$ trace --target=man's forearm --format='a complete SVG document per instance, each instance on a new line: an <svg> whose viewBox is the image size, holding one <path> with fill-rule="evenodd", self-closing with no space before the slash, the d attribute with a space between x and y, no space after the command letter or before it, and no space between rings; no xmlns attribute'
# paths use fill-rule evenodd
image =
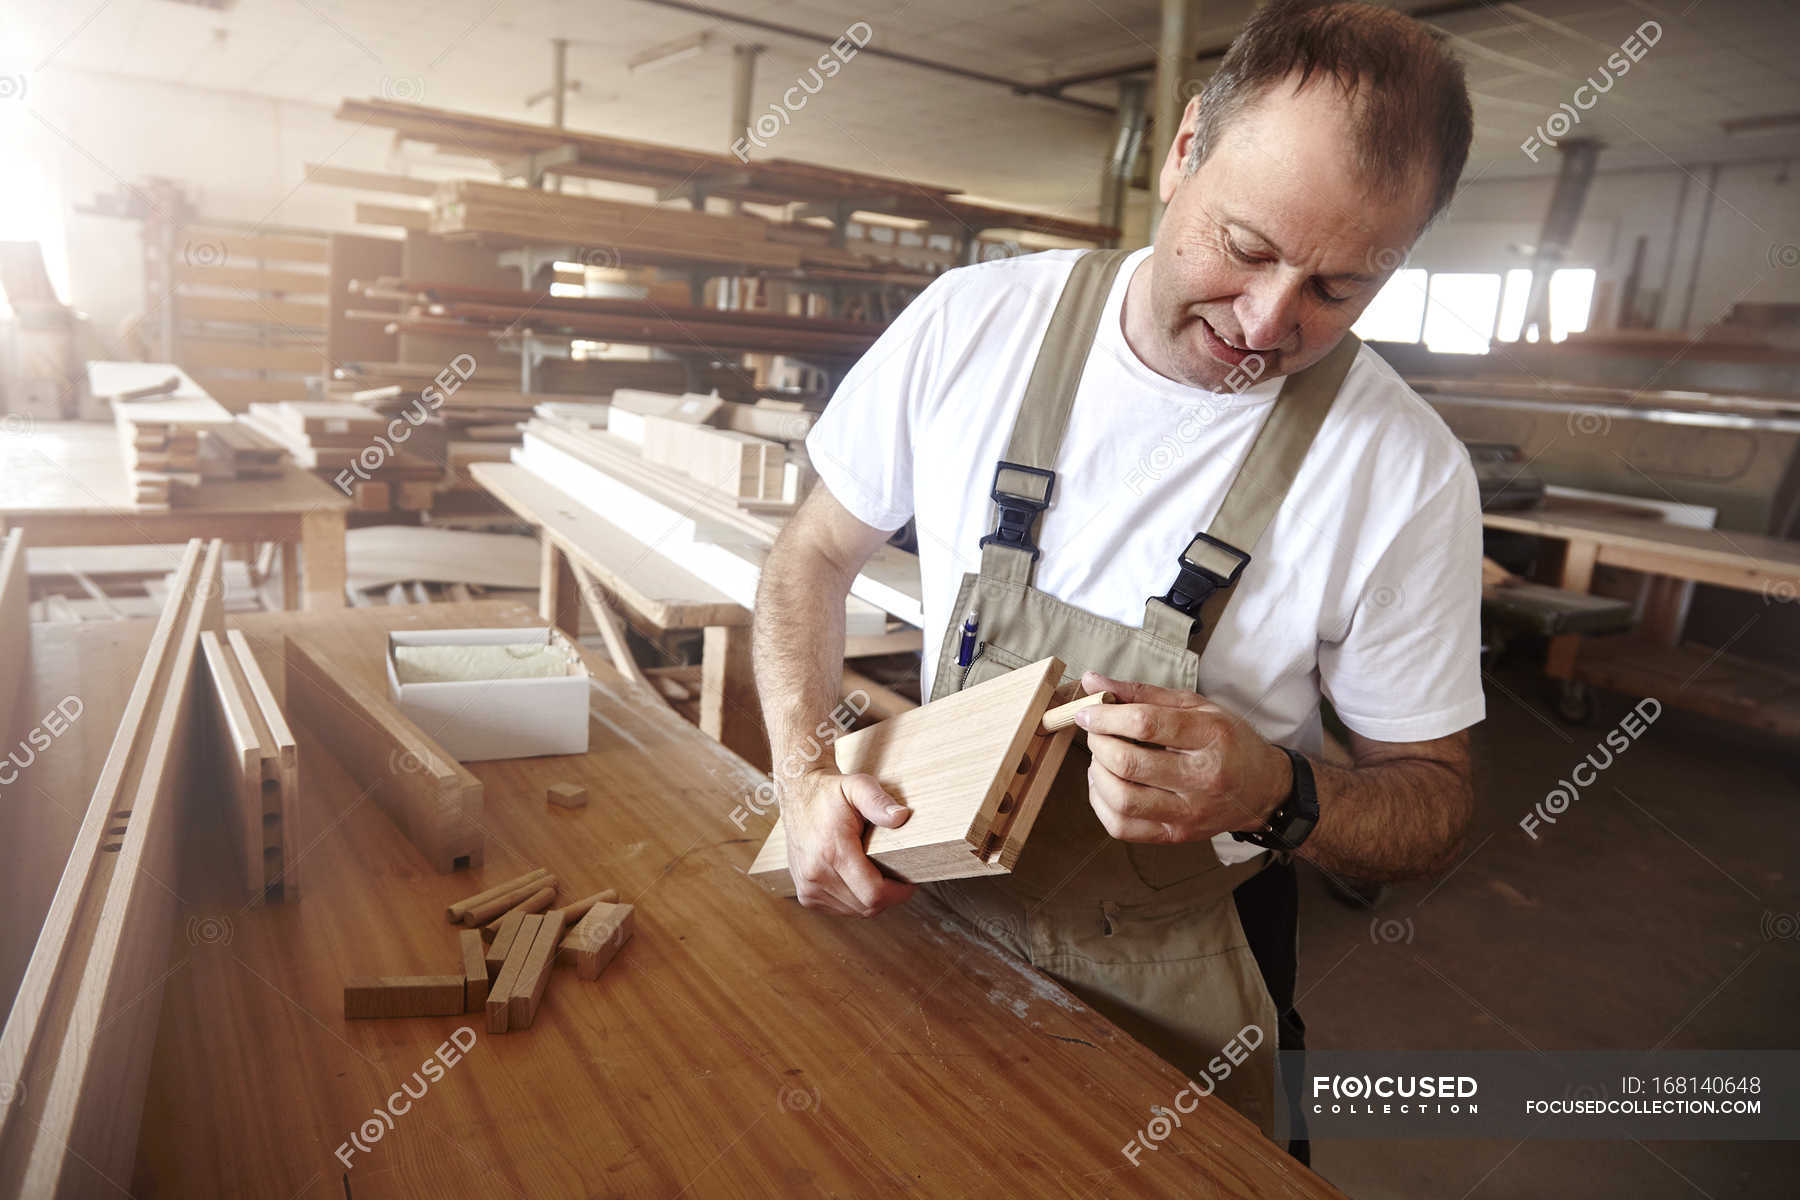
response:
<svg viewBox="0 0 1800 1200"><path fill-rule="evenodd" d="M1321 814L1316 828L1297 853L1329 872L1365 880L1400 880L1436 874L1452 864L1473 811L1473 797L1466 775L1448 763L1423 759L1405 759L1357 767L1339 767L1312 760Z"/></svg>
<svg viewBox="0 0 1800 1200"><path fill-rule="evenodd" d="M756 682L771 747L772 770L777 782L814 766L827 751L813 733L839 703L845 648L845 600L850 580L821 556L808 549L778 542L767 560L759 584L753 631L753 653Z"/></svg>

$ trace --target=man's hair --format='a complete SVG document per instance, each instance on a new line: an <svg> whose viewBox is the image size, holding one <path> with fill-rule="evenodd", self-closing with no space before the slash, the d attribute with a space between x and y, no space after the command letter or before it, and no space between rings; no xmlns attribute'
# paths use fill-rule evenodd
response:
<svg viewBox="0 0 1800 1200"><path fill-rule="evenodd" d="M1361 172L1390 195L1401 193L1413 170L1427 169L1435 174L1429 223L1449 204L1467 159L1472 133L1472 112L1462 64L1447 50L1438 36L1405 14L1367 4L1297 0L1269 0L1252 15L1201 94L1196 133L1183 170L1191 175L1217 148L1231 122L1278 85L1296 76L1296 91L1317 79L1333 80L1350 96L1353 145Z"/></svg>

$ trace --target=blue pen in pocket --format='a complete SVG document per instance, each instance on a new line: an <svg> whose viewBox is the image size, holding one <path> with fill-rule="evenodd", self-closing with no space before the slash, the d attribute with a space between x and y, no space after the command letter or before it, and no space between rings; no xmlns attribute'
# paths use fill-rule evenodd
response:
<svg viewBox="0 0 1800 1200"><path fill-rule="evenodd" d="M957 661L958 668L966 668L971 664L976 644L978 625L977 615L971 611L965 619L962 628Z"/></svg>

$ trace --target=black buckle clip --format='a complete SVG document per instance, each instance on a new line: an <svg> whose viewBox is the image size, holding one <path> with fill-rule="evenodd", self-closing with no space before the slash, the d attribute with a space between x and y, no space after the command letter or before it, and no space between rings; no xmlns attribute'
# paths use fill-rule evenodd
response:
<svg viewBox="0 0 1800 1200"><path fill-rule="evenodd" d="M978 544L981 548L994 543L1026 551L1034 562L1040 556L1040 549L1033 540L1032 528L1038 516L1048 508L1054 490L1055 471L1021 465L1001 460L996 469L991 497L999 509L997 524L993 533L983 536ZM1044 483L1041 499L1004 491L1001 482L1003 476L1008 470L1043 479Z"/></svg>
<svg viewBox="0 0 1800 1200"><path fill-rule="evenodd" d="M1216 591L1232 587L1251 560L1250 554L1203 532L1197 532L1178 560L1179 574L1176 583L1161 600L1190 618L1196 616L1203 605ZM1193 559L1192 555L1201 542L1233 561L1228 572L1222 573Z"/></svg>

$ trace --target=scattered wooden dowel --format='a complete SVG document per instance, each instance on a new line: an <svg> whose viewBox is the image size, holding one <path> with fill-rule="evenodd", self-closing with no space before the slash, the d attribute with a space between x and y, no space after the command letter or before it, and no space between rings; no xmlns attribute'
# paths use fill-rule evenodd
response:
<svg viewBox="0 0 1800 1200"><path fill-rule="evenodd" d="M573 963L577 977L586 980L595 979L633 934L633 905L602 903L595 904L564 940L557 957L558 961Z"/></svg>
<svg viewBox="0 0 1800 1200"><path fill-rule="evenodd" d="M615 902L619 899L617 890L608 888L556 910L563 913L566 925L571 927L583 917L596 903Z"/></svg>
<svg viewBox="0 0 1800 1200"><path fill-rule="evenodd" d="M517 935L509 948L499 974L490 988L486 1001L488 1031L493 1034L505 1034L509 1027L509 998L521 975L527 957L543 921L541 915L524 915Z"/></svg>
<svg viewBox="0 0 1800 1200"><path fill-rule="evenodd" d="M1040 722L1040 732L1053 733L1074 724L1076 715L1082 711L1100 704L1114 703L1117 699L1112 692L1103 691L1091 694L1050 709L1045 712Z"/></svg>
<svg viewBox="0 0 1800 1200"><path fill-rule="evenodd" d="M485 962L490 975L496 975L501 968L526 914L521 912L505 916L490 936L489 929L495 927L483 926L479 935L489 941L485 954Z"/></svg>
<svg viewBox="0 0 1800 1200"><path fill-rule="evenodd" d="M462 923L469 926L483 925L506 913L543 890L554 892L557 882L556 876L548 875L528 882L504 894L465 911L462 917Z"/></svg>
<svg viewBox="0 0 1800 1200"><path fill-rule="evenodd" d="M448 975L386 977L358 977L347 980L344 986L344 1014L347 1019L357 1019L453 1015L463 1012L464 976Z"/></svg>
<svg viewBox="0 0 1800 1200"><path fill-rule="evenodd" d="M517 890L532 881L548 876L547 869L540 867L523 875L496 885L448 906L447 911L449 923L460 923L464 915L471 909Z"/></svg>
<svg viewBox="0 0 1800 1200"><path fill-rule="evenodd" d="M539 890L494 921L487 923L497 929L499 921L515 912L522 914L542 913L551 907L555 897L555 888L552 884Z"/></svg>
<svg viewBox="0 0 1800 1200"><path fill-rule="evenodd" d="M588 802L587 789L583 786L564 782L551 785L547 788L546 799L552 805L571 809L585 807Z"/></svg>
<svg viewBox="0 0 1800 1200"><path fill-rule="evenodd" d="M461 951L465 984L463 1012L477 1012L484 1011L489 984L485 955L485 947L477 929L464 929L459 932L459 946Z"/></svg>
<svg viewBox="0 0 1800 1200"><path fill-rule="evenodd" d="M544 992L559 940L565 927L562 910L553 910L543 916L519 976L509 994L508 1030L517 1030L531 1027Z"/></svg>

